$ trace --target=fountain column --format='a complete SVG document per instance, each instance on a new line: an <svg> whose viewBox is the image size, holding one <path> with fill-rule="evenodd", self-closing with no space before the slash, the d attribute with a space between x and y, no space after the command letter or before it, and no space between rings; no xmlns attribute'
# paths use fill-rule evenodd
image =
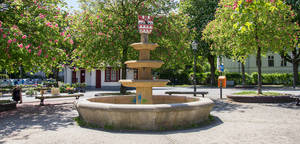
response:
<svg viewBox="0 0 300 144"><path fill-rule="evenodd" d="M138 80L120 80L120 81L124 86L131 87L136 87L136 104L153 104L152 93L152 87L162 87L166 85L169 81L170 80L153 80L152 78L151 69L154 68L160 68L163 63L162 61L152 60L150 60L150 51L155 49L155 48L159 46L157 44L153 44L148 42L148 34L150 34L152 30L153 26L153 18L148 16L139 16L139 28L141 35L141 42L132 44L131 45L134 49L139 51L139 60L134 60L126 61L127 67L132 68L138 69Z"/></svg>

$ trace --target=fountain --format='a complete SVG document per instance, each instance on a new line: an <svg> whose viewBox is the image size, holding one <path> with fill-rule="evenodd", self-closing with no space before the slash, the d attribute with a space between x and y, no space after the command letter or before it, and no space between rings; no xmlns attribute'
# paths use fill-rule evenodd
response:
<svg viewBox="0 0 300 144"><path fill-rule="evenodd" d="M169 129L180 126L196 124L208 119L211 110L214 104L209 98L202 98L182 96L156 95L152 95L152 87L164 87L170 80L152 79L151 70L153 68L160 68L164 62L150 59L150 51L153 51L159 45L148 42L148 34L151 33L153 26L153 18L148 16L139 16L139 28L141 35L141 42L132 44L130 46L139 51L139 60L134 60L126 61L127 67L138 69L138 80L120 80L119 82L128 87L136 87L136 95L132 95L126 96L122 95L116 96L107 96L85 99L74 102L80 116L87 122L93 124L103 127L111 127L119 129L129 129L152 130Z"/></svg>

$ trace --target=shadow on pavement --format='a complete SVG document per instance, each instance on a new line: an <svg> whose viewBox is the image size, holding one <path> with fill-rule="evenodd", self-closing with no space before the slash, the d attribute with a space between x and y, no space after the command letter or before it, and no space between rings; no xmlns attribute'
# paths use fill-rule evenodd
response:
<svg viewBox="0 0 300 144"><path fill-rule="evenodd" d="M19 106L16 110L8 111L0 113L0 139L7 137L13 136L17 136L23 130L32 128L33 129L37 128L45 131L50 130L54 131L59 128L68 126L74 124L73 118L75 114L70 111L74 111L73 104L59 104L42 106L34 105L22 104L24 105ZM24 135L19 139L27 139L29 135ZM0 140L0 144L1 143L5 142Z"/></svg>
<svg viewBox="0 0 300 144"><path fill-rule="evenodd" d="M263 105L273 107L278 107L290 109L295 109L296 111L296 109L300 110L300 106L298 106L297 107L296 102L293 102L289 103L282 103L270 104L266 104L266 103Z"/></svg>
<svg viewBox="0 0 300 144"><path fill-rule="evenodd" d="M254 107L241 103L237 103L229 101L228 101L224 99L223 100L217 99L218 100L213 100L215 103L215 105L212 111L222 112L223 111L232 111L246 109L251 109Z"/></svg>

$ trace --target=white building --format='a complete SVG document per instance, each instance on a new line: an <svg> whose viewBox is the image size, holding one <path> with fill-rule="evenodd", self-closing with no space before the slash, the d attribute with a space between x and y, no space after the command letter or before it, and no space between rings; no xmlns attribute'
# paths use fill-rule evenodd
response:
<svg viewBox="0 0 300 144"><path fill-rule="evenodd" d="M78 70L80 71L73 71L75 70L68 68L70 67L65 67L64 72L64 83L70 83L68 84L77 83L84 83L88 86L86 87L95 88L115 87L119 87L122 85L117 81L119 81L122 75L122 73L120 69L116 70L110 67L109 67L104 70L94 70L90 71L83 69ZM127 69L127 78L125 79L136 79L137 77L137 71L132 69Z"/></svg>
<svg viewBox="0 0 300 144"><path fill-rule="evenodd" d="M265 56L262 56L262 73L291 73L293 72L293 68L291 63L287 62L283 59L280 56L280 55L273 53L269 53ZM223 62L225 70L229 72L242 72L242 68L240 63L236 61L230 60L232 59L223 58ZM253 72L257 72L256 60L256 56L255 55L251 55L246 59L245 64L245 72L250 74ZM300 72L299 66L298 69Z"/></svg>

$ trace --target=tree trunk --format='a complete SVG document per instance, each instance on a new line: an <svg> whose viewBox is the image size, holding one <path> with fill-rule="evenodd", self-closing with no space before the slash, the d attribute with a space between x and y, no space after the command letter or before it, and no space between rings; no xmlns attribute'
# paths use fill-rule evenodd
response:
<svg viewBox="0 0 300 144"><path fill-rule="evenodd" d="M245 85L246 81L245 76L245 64L243 63L241 63L242 69L242 85Z"/></svg>
<svg viewBox="0 0 300 144"><path fill-rule="evenodd" d="M258 46L257 55L257 61L258 75L258 88L257 91L258 89L258 94L262 94L262 81L261 66L261 47Z"/></svg>
<svg viewBox="0 0 300 144"><path fill-rule="evenodd" d="M210 66L210 70L211 74L210 79L210 85L213 86L216 84L215 75L215 69L216 71L215 62L215 57L213 55L209 55L208 58L208 59Z"/></svg>
<svg viewBox="0 0 300 144"><path fill-rule="evenodd" d="M58 75L59 71L58 68L54 68L53 71L53 77L56 81L56 83L54 87L58 87L58 77L59 79Z"/></svg>
<svg viewBox="0 0 300 144"><path fill-rule="evenodd" d="M125 61L127 61L127 47L124 47L122 54L121 65L122 74L122 78L120 79L126 79L127 75L127 71L126 73L127 69L126 66ZM120 91L121 94L126 94L126 87L121 84Z"/></svg>
<svg viewBox="0 0 300 144"><path fill-rule="evenodd" d="M295 88L298 83L299 76L298 73L298 69L299 63L297 62L292 63L293 65L293 88Z"/></svg>

